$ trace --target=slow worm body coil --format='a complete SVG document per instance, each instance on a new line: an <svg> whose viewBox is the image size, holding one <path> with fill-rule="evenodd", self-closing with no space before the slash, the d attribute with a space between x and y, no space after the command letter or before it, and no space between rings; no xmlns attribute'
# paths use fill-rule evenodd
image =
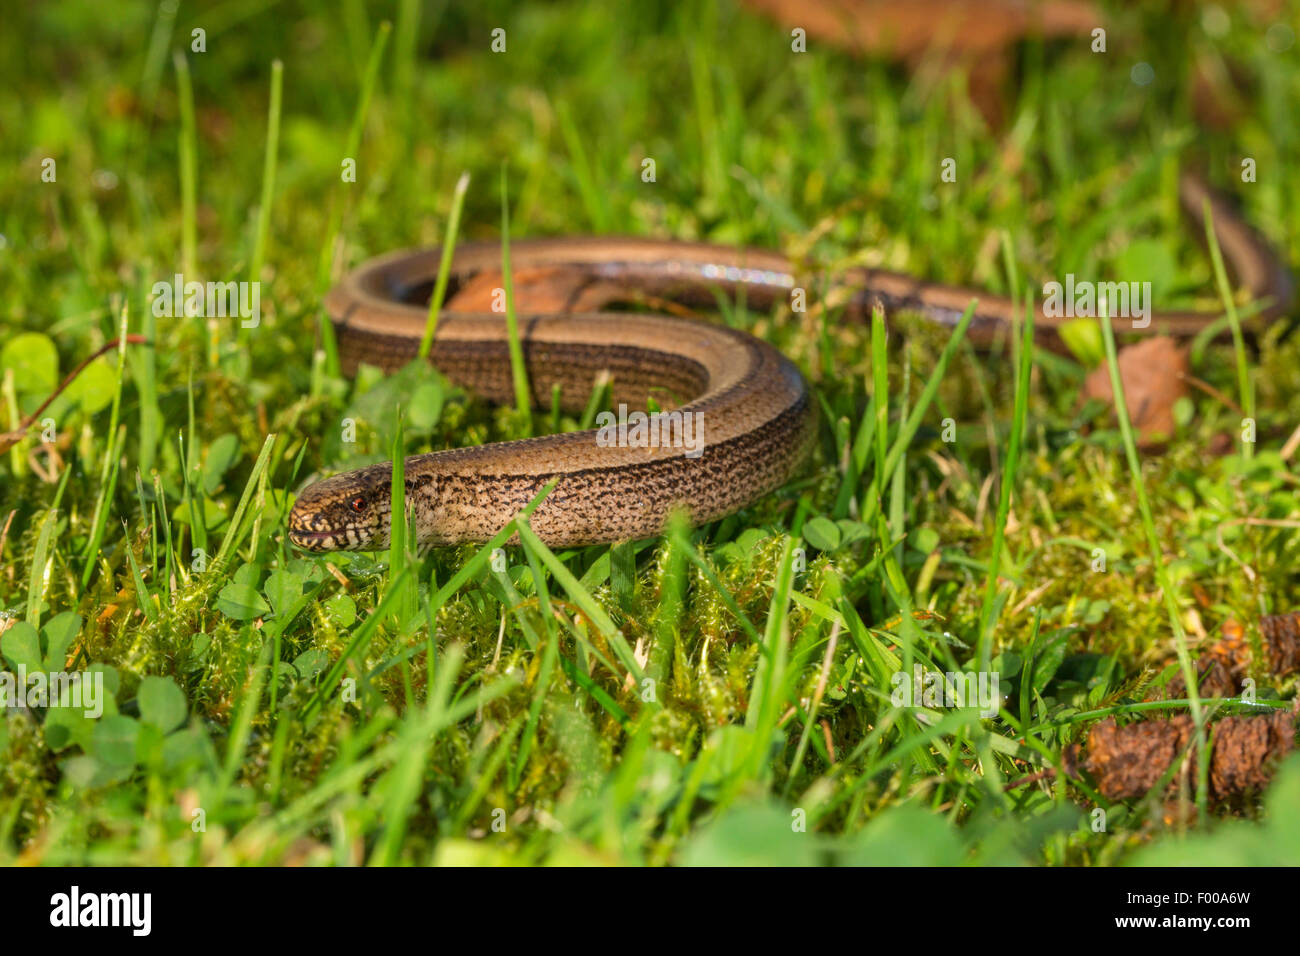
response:
<svg viewBox="0 0 1300 956"><path fill-rule="evenodd" d="M599 375L609 376L612 405L644 410L650 397L677 419L663 418L659 442L606 442L593 430L435 452L405 459L406 492L420 546L487 541L554 479L556 485L529 520L534 532L551 547L603 543L656 535L678 505L698 524L732 513L784 484L799 470L815 438L814 399L796 366L769 344L738 330L690 318L608 310L626 303L712 305L720 294L762 311L787 298L796 283L796 266L771 252L655 240L596 237L512 242L512 274L521 294L519 328L533 404L547 408L557 384L565 411L582 412ZM371 260L346 277L326 298L346 374L365 362L392 372L417 356L441 252L434 249L394 253ZM451 271L453 294L440 317L430 359L450 380L494 402L511 402L513 390L505 316L490 311L489 295L500 283L500 247L495 243L469 243L457 248ZM307 550L373 550L388 546L391 464L382 463L315 482L301 493L289 517L290 539ZM876 302L890 312L904 309L951 328L972 299L979 300L967 335L977 347L988 343L1014 321L1010 300L879 270L853 270L835 279L852 293L847 315L860 318ZM1216 238L1241 290L1263 304L1257 323L1288 313L1293 294L1290 278L1269 247L1222 198L1189 173L1180 180L1180 198L1192 224L1203 224L1203 203L1209 200ZM1155 312L1146 332L1191 337L1219 316L1208 312ZM1035 328L1049 344L1063 320L1041 314ZM668 426L673 422L693 422L690 436Z"/></svg>

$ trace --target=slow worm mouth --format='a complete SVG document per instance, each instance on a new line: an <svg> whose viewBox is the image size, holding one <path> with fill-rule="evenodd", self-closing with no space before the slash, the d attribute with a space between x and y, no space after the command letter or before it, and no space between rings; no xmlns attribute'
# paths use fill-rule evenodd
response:
<svg viewBox="0 0 1300 956"><path fill-rule="evenodd" d="M295 529L290 529L288 535L292 543L307 550L316 551L330 550L333 544L340 536L335 531L310 531Z"/></svg>

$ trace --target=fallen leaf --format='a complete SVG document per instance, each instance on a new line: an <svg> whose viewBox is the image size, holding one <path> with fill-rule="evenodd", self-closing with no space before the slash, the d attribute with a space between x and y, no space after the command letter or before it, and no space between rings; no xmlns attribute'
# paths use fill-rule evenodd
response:
<svg viewBox="0 0 1300 956"><path fill-rule="evenodd" d="M1173 436L1175 428L1173 407L1176 401L1188 394L1186 377L1189 372L1187 352L1170 337L1158 336L1120 349L1117 357L1120 375L1130 419L1138 437L1138 446L1145 448L1158 446ZM1082 399L1097 398L1113 406L1113 396L1108 366L1103 364L1089 373L1082 391Z"/></svg>
<svg viewBox="0 0 1300 956"><path fill-rule="evenodd" d="M964 69L969 77L968 96L992 129L1004 126L1003 90L1009 70L1008 47L1027 36L1088 35L1103 24L1099 10L1083 0L910 0L906 4L891 0L744 0L747 6L790 29L803 28L809 37L860 54L882 56L905 63L918 76L925 67L943 72L954 67Z"/></svg>
<svg viewBox="0 0 1300 956"><path fill-rule="evenodd" d="M745 0L746 5L791 28L802 27L808 35L850 50L902 59L919 57L938 49L961 53L985 53L1001 49L1027 36L1085 35L1101 24L1101 14L1092 4L1078 0L1048 0L1039 3L1026 0L911 0L905 4L890 0Z"/></svg>

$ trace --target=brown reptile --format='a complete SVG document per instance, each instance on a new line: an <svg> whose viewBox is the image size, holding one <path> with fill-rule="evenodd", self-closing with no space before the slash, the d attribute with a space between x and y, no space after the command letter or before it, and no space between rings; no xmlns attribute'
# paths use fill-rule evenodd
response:
<svg viewBox="0 0 1300 956"><path fill-rule="evenodd" d="M684 506L697 524L732 513L787 482L801 466L815 434L814 407L807 384L795 365L767 343L738 330L687 318L603 310L628 302L716 303L718 293L763 310L788 297L796 284L796 267L771 252L655 240L590 237L512 243L512 273L521 293L520 335L534 406L546 407L557 384L565 411L581 412L599 375L609 374L613 403L643 409L650 396L672 413L690 413L698 448L691 448L680 430L655 446L616 440L593 430L435 452L405 459L405 485L419 546L487 541L555 478L556 485L530 518L533 531L552 547L602 543L656 535L675 506ZM436 249L392 253L369 261L346 277L326 298L346 373L366 362L391 372L416 357L441 252ZM510 402L513 392L505 316L487 311L485 296L500 283L500 246L472 242L457 249L451 269L453 295L439 321L430 361L451 380L494 402ZM318 481L301 492L289 518L290 539L311 551L383 549L389 545L391 464L382 463ZM858 269L834 278L852 293L847 314L859 318L877 301L889 312L907 310L954 328L972 298L978 300L968 333L975 346L987 344L1014 321L1012 301L980 291L931 283L900 273ZM1209 200L1217 241L1240 288L1262 306L1257 323L1289 313L1294 293L1289 275L1265 241L1197 177L1186 173L1179 182L1182 206L1193 224L1204 230L1203 202ZM1215 312L1155 312L1145 332L1191 337L1219 317ZM1035 329L1050 344L1064 320L1039 311Z"/></svg>

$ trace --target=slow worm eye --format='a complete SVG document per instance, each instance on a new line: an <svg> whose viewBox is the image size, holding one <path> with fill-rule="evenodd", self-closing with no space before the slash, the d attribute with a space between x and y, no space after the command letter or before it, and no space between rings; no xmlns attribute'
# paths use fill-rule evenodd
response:
<svg viewBox="0 0 1300 956"><path fill-rule="evenodd" d="M359 514L364 512L366 509L366 499L362 496L358 496L351 499L349 503L351 508L354 512Z"/></svg>

